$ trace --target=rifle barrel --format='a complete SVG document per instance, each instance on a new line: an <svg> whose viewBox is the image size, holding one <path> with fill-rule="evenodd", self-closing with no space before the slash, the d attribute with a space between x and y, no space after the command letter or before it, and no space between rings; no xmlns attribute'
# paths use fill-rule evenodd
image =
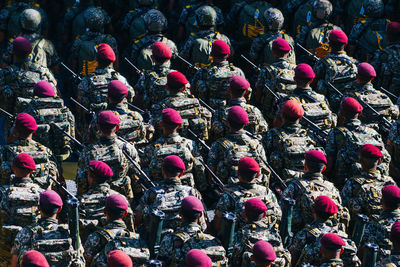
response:
<svg viewBox="0 0 400 267"><path fill-rule="evenodd" d="M59 182L54 178L52 176L48 176L51 180L55 182L57 186L61 188L71 199L76 199L77 201L77 198L70 192Z"/></svg>
<svg viewBox="0 0 400 267"><path fill-rule="evenodd" d="M142 73L143 72L139 70L127 57L124 57L124 59L137 73L137 74L141 75Z"/></svg>
<svg viewBox="0 0 400 267"><path fill-rule="evenodd" d="M201 139L189 128L188 127L187 131L194 136L197 140L198 141L204 146L204 149L205 147L207 151L210 151L210 147Z"/></svg>
<svg viewBox="0 0 400 267"><path fill-rule="evenodd" d="M66 65L62 62L61 61L61 66L63 67L70 72L73 76L74 77L80 79L78 80L82 80L82 78L78 75L71 69Z"/></svg>
<svg viewBox="0 0 400 267"><path fill-rule="evenodd" d="M200 103L210 111L210 112L215 113L216 111L212 108L200 98L198 98Z"/></svg>
<svg viewBox="0 0 400 267"><path fill-rule="evenodd" d="M179 59L191 68L196 70L200 69L198 68L193 64L188 61L178 54L176 54L176 57Z"/></svg>
<svg viewBox="0 0 400 267"><path fill-rule="evenodd" d="M80 142L68 133L66 132L60 127L56 124L55 123L51 123L52 127L53 126L65 135L72 141L76 144L82 149L86 147Z"/></svg>
<svg viewBox="0 0 400 267"><path fill-rule="evenodd" d="M262 70L245 56L242 54L241 53L241 58L242 58L250 65L255 69L258 71Z"/></svg>
<svg viewBox="0 0 400 267"><path fill-rule="evenodd" d="M12 114L1 108L0 107L0 112L1 112L7 116L8 118L13 119L14 117Z"/></svg>
<svg viewBox="0 0 400 267"><path fill-rule="evenodd" d="M89 109L84 106L75 99L72 97L70 97L70 100L73 102L83 110L85 110L83 111L90 114L91 113Z"/></svg>
<svg viewBox="0 0 400 267"><path fill-rule="evenodd" d="M397 96L391 92L386 89L382 87L380 87L380 90L391 96L397 100L398 98L398 96Z"/></svg>
<svg viewBox="0 0 400 267"><path fill-rule="evenodd" d="M146 112L135 105L128 102L126 102L129 107L133 109L138 111L139 113L143 114L147 113Z"/></svg>
<svg viewBox="0 0 400 267"><path fill-rule="evenodd" d="M223 189L225 185L224 184L220 179L211 169L201 158L200 161L202 164L207 170L211 175L213 178L213 179L221 190Z"/></svg>
<svg viewBox="0 0 400 267"><path fill-rule="evenodd" d="M152 186L150 187L155 187L155 185L150 179L147 175L140 167L137 162L135 162L133 158L129 155L125 149L122 149L122 151L125 156L128 160L130 162L134 165L134 166L139 172L146 182L147 182Z"/></svg>

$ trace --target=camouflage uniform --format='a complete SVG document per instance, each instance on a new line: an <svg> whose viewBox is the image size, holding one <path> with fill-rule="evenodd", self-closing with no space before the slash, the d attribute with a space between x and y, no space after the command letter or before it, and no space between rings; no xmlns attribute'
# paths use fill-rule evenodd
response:
<svg viewBox="0 0 400 267"><path fill-rule="evenodd" d="M399 177L400 173L398 169L398 167L400 163L400 134L400 130L399 126L400 122L399 120L392 124L391 128L388 135L387 146L387 148L389 152L391 157L390 168L390 172L393 177L393 178L397 179Z"/></svg>
<svg viewBox="0 0 400 267"><path fill-rule="evenodd" d="M377 263L376 267L395 267L400 266L400 255L399 251L393 250L392 250L389 257L386 258Z"/></svg>
<svg viewBox="0 0 400 267"><path fill-rule="evenodd" d="M122 30L128 32L129 34L129 41L131 42L135 42L139 40L145 36L146 32L146 27L143 19L144 15L153 7L146 7L142 6L129 11L125 16L122 23Z"/></svg>
<svg viewBox="0 0 400 267"><path fill-rule="evenodd" d="M240 159L247 156L252 157L257 161L261 169L260 175L257 179L257 183L265 185L269 183L269 179L270 171L264 163L263 161L266 161L266 154L262 145L258 139L255 139L246 134L244 130L240 130L235 132L228 132L225 137L219 139L212 143L208 156L208 165L215 170L215 174L219 177L224 184L231 183L235 183L238 181L237 176L238 164Z"/></svg>
<svg viewBox="0 0 400 267"><path fill-rule="evenodd" d="M145 171L149 174L153 181L162 181L162 177L161 168L163 159L167 156L172 155L178 155L184 161L186 169L181 179L183 184L194 187L196 184L196 188L203 192L206 189L207 183L204 171L204 167L201 162L203 160L201 156L198 148L195 142L189 139L182 137L177 133L158 138L154 143L145 148L143 157L141 158L143 166L146 166Z"/></svg>

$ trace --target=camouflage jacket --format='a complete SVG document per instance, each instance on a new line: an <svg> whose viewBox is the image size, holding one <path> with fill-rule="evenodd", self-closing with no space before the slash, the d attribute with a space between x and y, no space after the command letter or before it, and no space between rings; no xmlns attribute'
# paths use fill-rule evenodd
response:
<svg viewBox="0 0 400 267"><path fill-rule="evenodd" d="M321 20L317 20L310 24L303 27L297 36L296 41L298 43L319 57L321 57L318 48L328 45L328 41L329 35L332 30L340 30L340 27L326 21ZM328 48L322 52L324 56L324 53L329 53Z"/></svg>
<svg viewBox="0 0 400 267"><path fill-rule="evenodd" d="M322 259L322 264L317 267L343 267L344 265L344 263L342 259L324 259L323 261Z"/></svg>
<svg viewBox="0 0 400 267"><path fill-rule="evenodd" d="M388 150L390 151L391 159L391 166L395 166L393 167L399 166L400 160L400 124L399 126L400 122L398 119L397 121L393 123L389 132L388 137ZM395 173L399 171L395 169L394 167Z"/></svg>
<svg viewBox="0 0 400 267"><path fill-rule="evenodd" d="M382 261L378 262L376 266L379 267L396 267L400 266L400 252L395 250L392 250L389 257L386 258L381 260Z"/></svg>
<svg viewBox="0 0 400 267"><path fill-rule="evenodd" d="M129 11L125 16L122 22L122 30L128 32L129 34L129 40L134 42L144 37L146 33L146 27L143 19L144 15L152 8L146 7L139 7Z"/></svg>
<svg viewBox="0 0 400 267"><path fill-rule="evenodd" d="M216 214L222 215L225 212L234 212L238 219L237 223L239 228L245 224L245 220L241 214L244 210L244 204L248 199L255 198L259 198L267 205L268 209L266 218L262 220L270 229L274 229L276 230L281 220L282 212L277 199L274 193L267 187L255 184L256 183L245 183L240 182L228 185L224 187L224 190L216 206L215 210Z"/></svg>
<svg viewBox="0 0 400 267"><path fill-rule="evenodd" d="M270 172L269 170L263 161L266 161L266 154L264 148L258 139L254 139L246 134L245 131L241 130L240 131L227 133L225 137L219 139L211 144L211 148L209 152L207 161L209 166L214 169L217 176L221 179L224 184L237 182L237 174L238 164L240 159L247 156L256 159L260 166L261 170L261 174L257 179L257 183L264 184L268 181Z"/></svg>
<svg viewBox="0 0 400 267"><path fill-rule="evenodd" d="M204 167L201 161L203 160L199 150L195 142L189 139L182 137L177 133L158 138L153 144L151 144L144 149L144 154L141 159L143 167L145 166L144 170L148 173L153 181L161 181L162 177L161 168L163 159L167 156L172 155L178 155L183 159L186 169L183 176L181 179L184 184L192 186L193 188L194 184L201 191L206 190L207 183L204 171Z"/></svg>
<svg viewBox="0 0 400 267"><path fill-rule="evenodd" d="M237 98L229 100L226 107L221 107L213 114L211 128L211 132L212 140L216 140L226 135L224 134L230 130L227 124L227 117L229 109L233 106L240 106L245 109L249 117L249 124L244 129L261 138L268 130L268 124L265 120L260 110L256 107L252 105L245 103L247 102L245 98Z"/></svg>

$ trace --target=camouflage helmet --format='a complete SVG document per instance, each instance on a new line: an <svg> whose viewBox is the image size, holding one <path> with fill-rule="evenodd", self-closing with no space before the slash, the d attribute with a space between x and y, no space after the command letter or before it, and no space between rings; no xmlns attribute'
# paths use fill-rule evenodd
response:
<svg viewBox="0 0 400 267"><path fill-rule="evenodd" d="M268 8L264 13L264 17L266 21L266 26L268 30L273 31L280 31L283 26L284 21L284 17L282 13L279 9L275 8Z"/></svg>
<svg viewBox="0 0 400 267"><path fill-rule="evenodd" d="M216 13L215 9L210 6L206 5L200 7L195 11L197 24L200 26L215 26L216 24L217 13Z"/></svg>
<svg viewBox="0 0 400 267"><path fill-rule="evenodd" d="M37 31L41 22L41 15L38 10L32 9L26 9L20 14L19 18L20 24L23 30L24 29L25 30L34 32Z"/></svg>
<svg viewBox="0 0 400 267"><path fill-rule="evenodd" d="M313 15L318 19L322 20L326 19L331 15L333 8L333 7L330 1L326 0L315 0L312 5L313 11Z"/></svg>
<svg viewBox="0 0 400 267"><path fill-rule="evenodd" d="M162 12L159 11L154 9L150 9L144 16L144 21L147 28L150 32L161 32L167 28L167 21L165 17Z"/></svg>
<svg viewBox="0 0 400 267"><path fill-rule="evenodd" d="M148 7L153 5L154 4L154 0L139 0L137 1L139 6L143 6Z"/></svg>
<svg viewBox="0 0 400 267"><path fill-rule="evenodd" d="M102 32L104 28L104 24L105 20L103 12L99 8L93 7L89 7L91 8L86 9L84 13L84 16L86 27L90 30L98 32Z"/></svg>
<svg viewBox="0 0 400 267"><path fill-rule="evenodd" d="M372 18L379 18L383 17L384 13L384 2L383 4L382 0L367 0L364 3L365 16Z"/></svg>

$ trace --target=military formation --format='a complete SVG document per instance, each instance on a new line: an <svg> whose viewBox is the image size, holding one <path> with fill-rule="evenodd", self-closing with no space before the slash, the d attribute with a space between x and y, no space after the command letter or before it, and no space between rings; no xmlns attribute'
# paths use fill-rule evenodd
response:
<svg viewBox="0 0 400 267"><path fill-rule="evenodd" d="M400 266L400 151L400 4L394 0L354 0L344 1L322 0L267 0L82 0L78 1L12 0L0 2L0 266L23 267L71 267L100 266L104 267L163 266L210 267L214 266L299 267L348 267Z"/></svg>

